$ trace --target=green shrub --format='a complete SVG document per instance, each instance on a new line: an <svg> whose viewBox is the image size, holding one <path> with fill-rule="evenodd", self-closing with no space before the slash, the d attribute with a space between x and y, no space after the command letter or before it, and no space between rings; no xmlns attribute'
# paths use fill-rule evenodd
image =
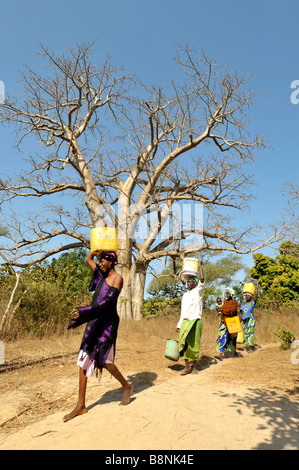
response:
<svg viewBox="0 0 299 470"><path fill-rule="evenodd" d="M160 316L164 316L179 315L181 306L181 298L176 298L168 299L164 297L154 298L146 300L143 305L142 310L143 318L147 319L156 317Z"/></svg>
<svg viewBox="0 0 299 470"><path fill-rule="evenodd" d="M70 320L69 314L74 307L89 305L91 301L91 296L87 289L91 278L91 271L85 262L86 254L85 250L75 250L49 262L44 262L27 268L22 271L20 281L12 307L9 314L4 334L14 337L21 333L29 333L40 337L54 333L64 332ZM15 283L15 274L7 268L3 267L0 271L0 303L4 311ZM12 311L17 305L17 308L12 319Z"/></svg>
<svg viewBox="0 0 299 470"><path fill-rule="evenodd" d="M275 336L277 336L282 342L280 346L280 349L287 350L285 349L289 349L292 342L295 341L295 337L294 333L293 333L285 327L280 327L276 326L276 332L274 332Z"/></svg>

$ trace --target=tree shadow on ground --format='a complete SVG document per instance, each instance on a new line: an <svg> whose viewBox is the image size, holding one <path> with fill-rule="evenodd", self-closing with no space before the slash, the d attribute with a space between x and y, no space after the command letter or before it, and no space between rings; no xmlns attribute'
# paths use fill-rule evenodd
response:
<svg viewBox="0 0 299 470"><path fill-rule="evenodd" d="M240 397L235 394L225 394L221 393L221 397L228 397L232 399L231 407L238 408L238 412L242 414L242 408L245 406L251 409L255 415L264 419L264 424L259 426L258 430L262 431L271 428L271 437L266 439L258 444L253 450L299 450L299 422L298 401L299 395L298 390L288 391L282 394L274 390L266 390L248 389L246 396Z"/></svg>
<svg viewBox="0 0 299 470"><path fill-rule="evenodd" d="M137 398L134 395L154 385L154 382L157 378L157 374L153 372L142 372L128 376L128 380L133 386L134 390L133 395L131 398L131 402ZM104 393L102 397L94 403L90 405L87 409L90 410L96 406L114 402L119 402L122 400L123 392L122 386L120 388L113 390Z"/></svg>

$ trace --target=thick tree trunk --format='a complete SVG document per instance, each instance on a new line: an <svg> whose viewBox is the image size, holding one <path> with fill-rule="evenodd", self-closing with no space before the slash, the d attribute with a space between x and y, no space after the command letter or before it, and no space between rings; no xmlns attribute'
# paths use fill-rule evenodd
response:
<svg viewBox="0 0 299 470"><path fill-rule="evenodd" d="M118 312L121 319L139 320L142 319L142 314L141 309L143 302L145 284L147 265L144 263L136 261L133 264L131 257L132 241L128 238L125 240L118 240L118 264L116 268L117 272L122 275L124 284L118 302Z"/></svg>
<svg viewBox="0 0 299 470"><path fill-rule="evenodd" d="M118 308L118 312L121 319L138 320L142 320L142 313L141 309L143 304L144 291L146 275L146 268L144 265L137 267L138 266L135 262L130 270L124 268L118 271L123 277L124 281L124 285L121 293L119 297Z"/></svg>
<svg viewBox="0 0 299 470"><path fill-rule="evenodd" d="M143 263L135 262L132 267L131 272L131 277L130 281L131 289L131 306L132 318L136 320L142 319L142 313L141 309L143 305L146 274L147 266Z"/></svg>
<svg viewBox="0 0 299 470"><path fill-rule="evenodd" d="M79 173L83 181L86 198L86 206L88 210L93 226L95 227L101 217L103 217L103 213L101 203L102 202L99 197L97 191L94 181L88 166L86 162L79 149L78 143L72 136L71 140L72 158L72 164L76 169Z"/></svg>

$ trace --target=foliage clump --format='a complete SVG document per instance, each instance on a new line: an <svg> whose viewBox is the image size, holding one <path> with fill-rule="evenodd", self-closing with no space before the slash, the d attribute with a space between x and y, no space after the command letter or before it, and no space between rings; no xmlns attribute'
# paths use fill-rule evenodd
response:
<svg viewBox="0 0 299 470"><path fill-rule="evenodd" d="M257 280L262 292L259 301L261 306L269 306L273 305L278 306L292 302L299 302L299 245L286 240L279 246L279 254L275 259L260 253L254 255L255 266L251 268L251 274L252 278Z"/></svg>
<svg viewBox="0 0 299 470"><path fill-rule="evenodd" d="M76 306L90 304L90 295L87 289L90 279L90 270L85 261L87 251L83 249L77 249L61 255L58 259L54 259L50 262L46 261L26 268L21 273L20 282L14 304L18 306L12 318L12 313L9 314L6 330L10 335L16 333L29 333L41 337L48 334L62 332L68 324L70 311ZM15 276L11 269L2 267L0 274L0 303L4 306L7 302L7 294L12 291L15 281Z"/></svg>
<svg viewBox="0 0 299 470"><path fill-rule="evenodd" d="M287 350L285 349L289 349L292 343L296 339L294 333L285 327L276 327L276 332L274 332L274 335L278 337L281 341L280 349Z"/></svg>

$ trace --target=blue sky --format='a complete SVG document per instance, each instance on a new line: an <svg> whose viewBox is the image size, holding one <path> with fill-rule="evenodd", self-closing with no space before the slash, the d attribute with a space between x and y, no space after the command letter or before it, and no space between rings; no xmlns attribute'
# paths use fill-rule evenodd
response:
<svg viewBox="0 0 299 470"><path fill-rule="evenodd" d="M164 85L176 78L176 69L173 59L176 47L187 42L199 51L203 49L207 55L236 70L240 75L250 75L248 83L252 89L259 94L251 111L252 134L265 135L271 149L256 152L256 161L250 170L258 184L252 190L255 197L249 214L240 214L240 220L244 217L253 222L266 225L279 219L282 210L287 204L287 197L282 188L291 180L298 180L299 106L291 103L291 82L299 79L299 2L295 0L254 0L249 2L237 0L215 0L211 2L199 0L152 0L148 2L141 0L112 1L90 0L54 0L46 2L34 0L12 0L1 4L0 57L0 80L5 84L5 94L21 96L20 74L25 64L33 68L41 61L33 52L39 50L40 42L59 53L76 44L98 40L93 53L99 63L109 54L115 62L149 83ZM6 129L0 128L0 150L2 173L16 172L21 157L11 147L14 141ZM252 255L245 260L252 266ZM262 250L267 254L277 254L270 250Z"/></svg>

